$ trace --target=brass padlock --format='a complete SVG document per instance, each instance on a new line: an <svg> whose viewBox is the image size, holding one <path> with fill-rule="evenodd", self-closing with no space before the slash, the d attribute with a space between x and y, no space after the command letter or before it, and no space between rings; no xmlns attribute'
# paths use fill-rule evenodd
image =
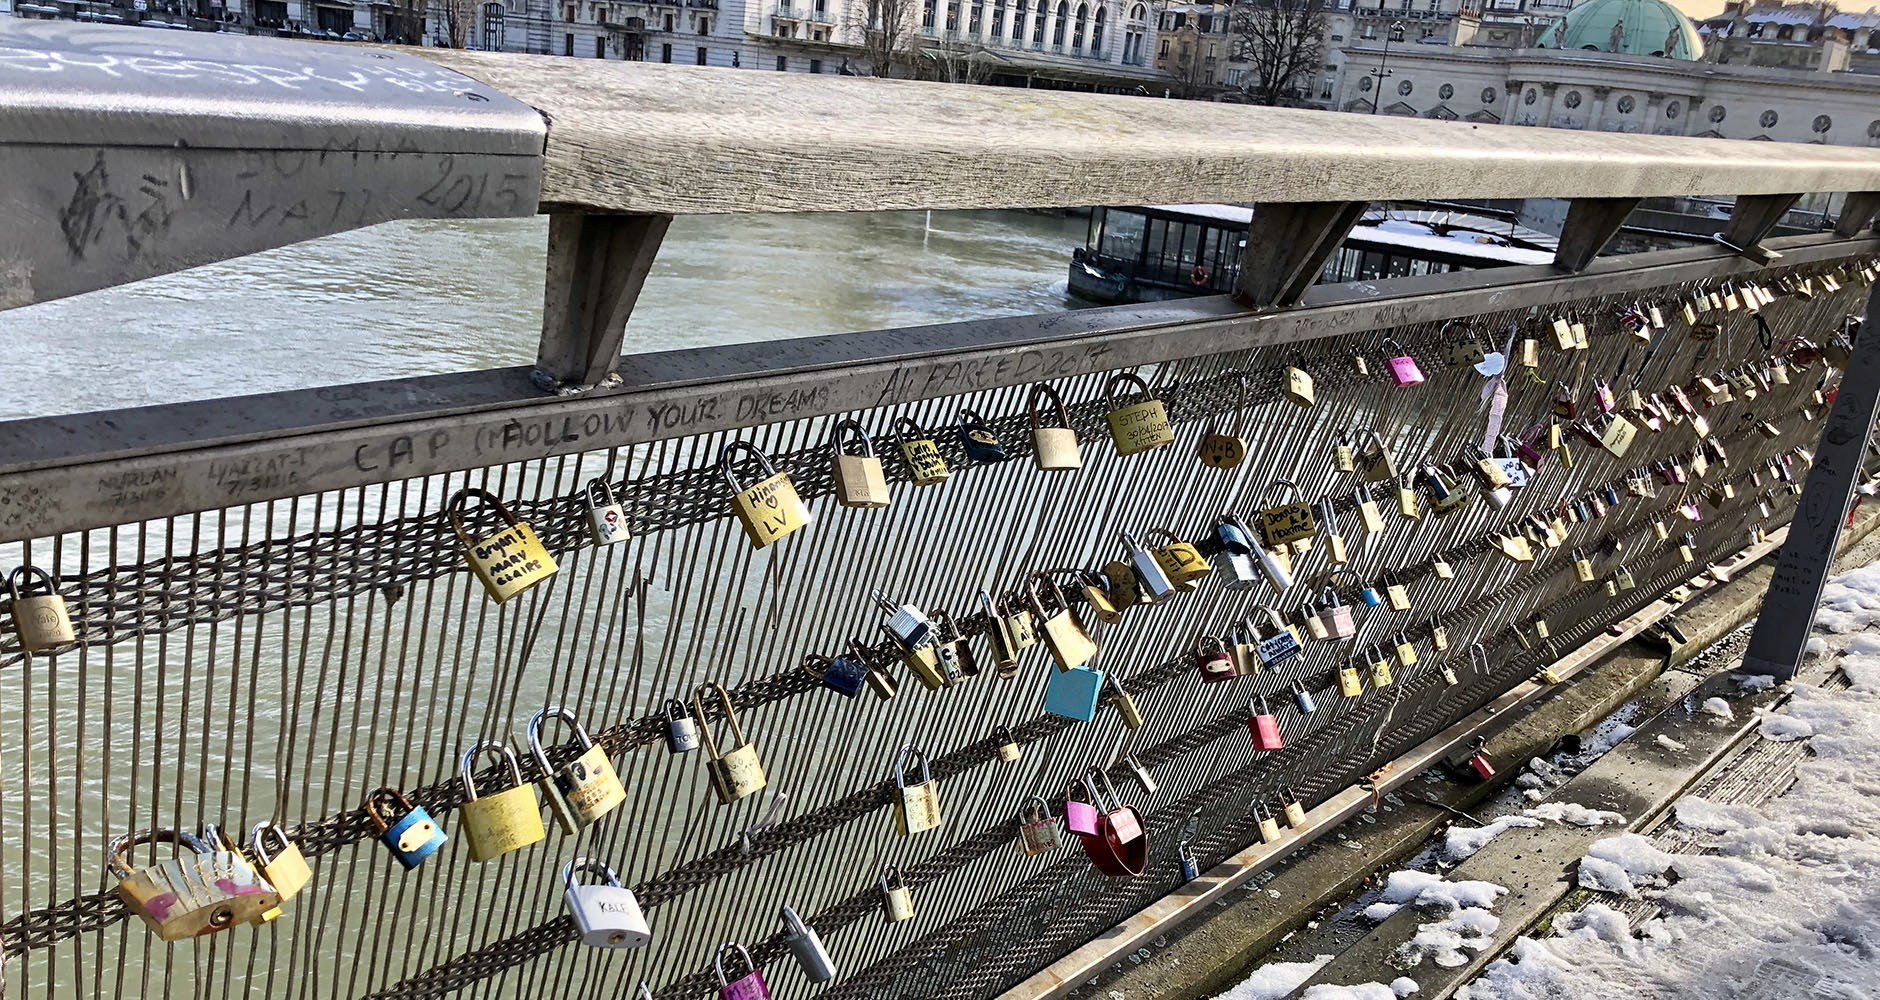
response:
<svg viewBox="0 0 1880 1000"><path fill-rule="evenodd" d="M910 742L901 748L894 766L894 776L897 793L894 802L895 827L898 834L904 836L935 829L942 825L942 815L937 793L937 783L932 779L924 751ZM921 781L910 785L906 773L910 757L919 762Z"/></svg>
<svg viewBox="0 0 1880 1000"><path fill-rule="evenodd" d="M1280 799L1283 813L1287 826L1295 829L1304 825L1306 821L1306 813L1302 802L1294 791L1290 787L1282 786Z"/></svg>
<svg viewBox="0 0 1880 1000"><path fill-rule="evenodd" d="M1247 455L1247 443L1244 437L1244 415L1247 398L1248 379L1244 373L1238 375L1239 394L1231 433L1219 433L1212 422L1199 441L1197 455L1200 462L1207 467L1219 469L1229 469L1240 465Z"/></svg>
<svg viewBox="0 0 1880 1000"><path fill-rule="evenodd" d="M1335 505L1332 499L1328 497L1321 500L1317 506L1317 530L1325 541L1327 557L1333 567L1343 567L1349 563L1349 546L1339 524Z"/></svg>
<svg viewBox="0 0 1880 1000"><path fill-rule="evenodd" d="M1315 405L1315 388L1313 378L1304 366L1303 359L1296 356L1289 362L1285 372L1285 385L1284 392L1287 398L1302 408L1310 408Z"/></svg>
<svg viewBox="0 0 1880 1000"><path fill-rule="evenodd" d="M1133 730L1142 728L1144 722L1144 717L1134 699L1122 686L1115 673L1105 673L1103 683L1105 698L1118 713L1127 728Z"/></svg>
<svg viewBox="0 0 1880 1000"><path fill-rule="evenodd" d="M1032 610L1043 624L1045 642L1059 670L1067 670L1087 664L1097 653L1097 645L1076 618L1055 581L1046 573L1034 572L1027 579L1027 588ZM1051 600L1047 605L1044 587L1048 589Z"/></svg>
<svg viewBox="0 0 1880 1000"><path fill-rule="evenodd" d="M981 672L977 659L961 628L949 613L943 609L935 609L932 613L935 635L933 645L939 659L942 672L950 687Z"/></svg>
<svg viewBox="0 0 1880 1000"><path fill-rule="evenodd" d="M32 653L72 643L76 638L65 599L58 591L51 575L38 566L20 566L7 577L10 613L23 650Z"/></svg>
<svg viewBox="0 0 1880 1000"><path fill-rule="evenodd" d="M1110 410L1106 418L1119 455L1132 455L1168 445L1174 441L1172 428L1164 404L1154 396L1145 380L1133 373L1124 372L1111 376L1104 389ZM1133 403L1120 403L1116 392L1121 385L1132 385L1142 399Z"/></svg>
<svg viewBox="0 0 1880 1000"><path fill-rule="evenodd" d="M1355 493L1355 507L1359 515L1361 524L1368 536L1377 534L1384 529L1384 520L1377 503L1367 486L1361 485Z"/></svg>
<svg viewBox="0 0 1880 1000"><path fill-rule="evenodd" d="M1550 329L1556 348L1562 351L1575 350L1576 340L1572 328L1572 322L1564 317L1557 317L1552 320Z"/></svg>
<svg viewBox="0 0 1880 1000"><path fill-rule="evenodd" d="M265 820L251 827L250 849L259 862L262 876L278 895L281 903L285 903L300 892L312 879L312 872L300 848L289 839L283 829L270 820ZM283 912L278 905L254 919L253 923L258 925L277 919ZM266 842L266 835L272 833L279 845L271 849Z"/></svg>
<svg viewBox="0 0 1880 1000"><path fill-rule="evenodd" d="M1191 592L1199 588L1200 582L1211 574L1213 568L1193 544L1184 541L1165 529L1154 528L1145 533L1146 538L1159 536L1165 543L1153 549L1155 558L1163 573L1178 591Z"/></svg>
<svg viewBox="0 0 1880 1000"><path fill-rule="evenodd" d="M564 834L575 834L626 801L626 793L614 767L604 748L593 742L570 708L551 706L531 716L527 731L532 753L540 771L543 796ZM559 769L553 767L541 740L542 725L547 718L560 719L572 728L582 752L573 760Z"/></svg>
<svg viewBox="0 0 1880 1000"><path fill-rule="evenodd" d="M477 744L464 753L460 761L460 774L466 797L459 811L470 860L479 864L544 840L547 834L541 815L541 804L532 785L524 781L516 756L499 741L485 741ZM479 796L471 769L477 756L490 750L498 753L507 764L512 782L511 786L490 795Z"/></svg>
<svg viewBox="0 0 1880 1000"><path fill-rule="evenodd" d="M940 452L937 441L911 417L903 416L895 419L894 426L911 480L915 486L927 486L941 483L950 478L951 472Z"/></svg>
<svg viewBox="0 0 1880 1000"><path fill-rule="evenodd" d="M812 520L788 475L774 470L768 458L748 442L734 441L726 444L720 452L720 470L733 492L733 509L754 549L764 548L807 525ZM749 487L743 486L734 474L733 454L740 451L756 460L765 477Z"/></svg>
<svg viewBox="0 0 1880 1000"><path fill-rule="evenodd" d="M1349 698L1361 697L1363 693L1362 679L1356 662L1347 661L1344 665L1338 668L1336 672L1336 682L1341 696Z"/></svg>
<svg viewBox="0 0 1880 1000"><path fill-rule="evenodd" d="M1434 649L1440 652L1447 651L1450 645L1445 626L1433 625L1430 631L1431 644Z"/></svg>
<svg viewBox="0 0 1880 1000"><path fill-rule="evenodd" d="M1289 491L1294 497L1293 501L1268 507L1260 511L1258 521L1261 534L1269 547L1277 548L1297 540L1310 538L1317 532L1317 524L1311 506L1297 500L1297 486L1291 480L1279 479L1269 484L1263 494L1263 502L1270 502L1275 488Z"/></svg>
<svg viewBox="0 0 1880 1000"><path fill-rule="evenodd" d="M1062 398L1049 383L1039 382L1032 385L1027 404L1032 428L1034 464L1042 471L1062 471L1080 469L1082 465L1077 439ZM1047 396L1056 409L1058 426L1045 425L1039 413L1038 404L1041 396Z"/></svg>
<svg viewBox="0 0 1880 1000"><path fill-rule="evenodd" d="M1373 643L1366 661L1373 689L1386 687L1394 682L1390 656L1381 644Z"/></svg>
<svg viewBox="0 0 1880 1000"><path fill-rule="evenodd" d="M1087 605L1100 621L1113 624L1122 619L1122 608L1113 600L1106 579L1100 574L1085 570L1079 570L1078 576ZM1133 600L1133 594L1128 596Z"/></svg>
<svg viewBox="0 0 1880 1000"><path fill-rule="evenodd" d="M1346 432L1340 431L1334 446L1335 469L1342 473L1356 472L1356 453L1349 436Z"/></svg>
<svg viewBox="0 0 1880 1000"><path fill-rule="evenodd" d="M909 888L896 866L889 864L883 866L880 876L879 883L883 896L885 924L893 924L912 919L915 915Z"/></svg>
<svg viewBox="0 0 1880 1000"><path fill-rule="evenodd" d="M1022 759L1022 749L1016 738L1006 726L1000 725L994 728L993 733L997 755L1001 761L1012 763Z"/></svg>
<svg viewBox="0 0 1880 1000"><path fill-rule="evenodd" d="M1375 428L1363 428L1362 435L1369 440L1357 454L1357 462L1359 470L1366 481L1370 483L1379 483L1394 480L1399 473L1393 457L1387 449Z"/></svg>
<svg viewBox="0 0 1880 1000"><path fill-rule="evenodd" d="M892 500L885 478L885 469L876 452L872 439L857 420L847 419L836 424L830 439L835 500L843 507L870 509L888 506ZM844 451L844 432L861 445L861 454L850 454Z"/></svg>
<svg viewBox="0 0 1880 1000"><path fill-rule="evenodd" d="M107 851L107 869L118 881L118 892L128 909L137 914L163 941L172 942L221 931L242 923L253 923L280 904L281 896L239 852L207 844L192 835L169 829L122 835L113 840ZM137 844L171 843L189 852L142 869L131 869L127 853Z"/></svg>
<svg viewBox="0 0 1880 1000"><path fill-rule="evenodd" d="M1002 679L1010 680L1017 675L1019 649L1014 646L1004 624L1004 620L997 603L988 592L982 589L979 596L988 625L987 633L998 675Z"/></svg>
<svg viewBox="0 0 1880 1000"><path fill-rule="evenodd" d="M703 737L707 754L706 763L714 792L722 804L729 804L765 788L767 780L755 746L744 734L728 694L720 684L708 681L695 689L692 707ZM736 745L721 755L701 699L708 692L715 693L722 713L732 729Z"/></svg>
<svg viewBox="0 0 1880 1000"><path fill-rule="evenodd" d="M485 490L475 487L458 490L447 503L447 517L464 550L468 564L494 601L501 604L552 577L559 570L556 562L528 524L521 521L494 495ZM493 507L507 525L495 534L473 540L464 527L463 518L469 500L474 496L485 506Z"/></svg>
<svg viewBox="0 0 1880 1000"><path fill-rule="evenodd" d="M1021 652L1037 644L1038 638L1027 602L1010 594L1001 594L998 604L1002 622L1014 650Z"/></svg>

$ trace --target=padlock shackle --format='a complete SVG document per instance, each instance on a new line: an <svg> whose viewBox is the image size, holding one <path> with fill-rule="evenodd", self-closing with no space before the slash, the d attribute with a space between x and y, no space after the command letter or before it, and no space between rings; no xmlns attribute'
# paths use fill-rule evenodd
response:
<svg viewBox="0 0 1880 1000"><path fill-rule="evenodd" d="M460 763L460 774L468 800L474 800L478 798L473 776L472 767L476 758L486 752L495 751L508 763L514 782L513 787L522 785L523 781L518 760L512 751L500 741L488 740L477 743L463 754Z"/></svg>
<svg viewBox="0 0 1880 1000"><path fill-rule="evenodd" d="M17 601L25 597L44 596L58 596L55 579L44 568L34 565L21 565L13 570L6 578L8 591L12 600ZM44 588L44 594L32 593L35 582Z"/></svg>
<svg viewBox="0 0 1880 1000"><path fill-rule="evenodd" d="M601 875L606 885L614 887L623 887L615 871L601 860L583 856L574 858L563 867L562 877L565 885L570 891L576 887L575 874L585 872Z"/></svg>
<svg viewBox="0 0 1880 1000"><path fill-rule="evenodd" d="M1488 673L1492 668L1488 653L1484 644L1479 640L1468 646L1468 653L1471 665L1475 665L1478 652L1481 664L1480 668L1483 673Z"/></svg>
<svg viewBox="0 0 1880 1000"><path fill-rule="evenodd" d="M273 863L278 851L267 848L264 834L272 833L279 842L278 853L285 853L292 845L284 829L270 818L256 823L250 830L250 846L263 867Z"/></svg>
<svg viewBox="0 0 1880 1000"><path fill-rule="evenodd" d="M780 917L785 927L787 940L795 940L809 937L813 932L804 920L787 903L780 906Z"/></svg>
<svg viewBox="0 0 1880 1000"><path fill-rule="evenodd" d="M957 421L958 427L963 431L975 429L982 429L996 436L996 432L988 420L976 410L968 407L961 407Z"/></svg>
<svg viewBox="0 0 1880 1000"><path fill-rule="evenodd" d="M873 458L877 457L873 441L863 426L858 420L851 418L837 422L831 430L830 445L833 455L839 457L847 454L843 449L845 432L860 443L863 449L861 457Z"/></svg>
<svg viewBox="0 0 1880 1000"><path fill-rule="evenodd" d="M478 487L465 487L453 493L446 505L447 518L454 532L465 547L472 545L471 538L464 526L463 519L468 507L468 501L474 497L483 506L492 506L509 527L517 527L521 523L518 517L493 493Z"/></svg>
<svg viewBox="0 0 1880 1000"><path fill-rule="evenodd" d="M393 786L382 786L368 793L363 805L363 809L380 834L387 833L394 822L413 812L416 808L400 789ZM378 805L388 798L403 812L390 822L384 819Z"/></svg>
<svg viewBox="0 0 1880 1000"><path fill-rule="evenodd" d="M1049 803L1042 795L1034 794L1025 799L1021 805L1020 814L1021 821L1031 823L1052 819Z"/></svg>
<svg viewBox="0 0 1880 1000"><path fill-rule="evenodd" d="M1035 430L1045 426L1038 411L1039 398L1041 394L1047 397L1057 411L1058 425L1066 429L1070 429L1070 420L1064 401L1056 389L1047 382L1037 382L1032 385L1027 398L1027 407L1032 428Z"/></svg>
<svg viewBox="0 0 1880 1000"><path fill-rule="evenodd" d="M213 852L193 835L171 828L152 829L119 835L107 845L106 853L107 871L121 880L129 877L134 873L127 859L128 852L137 845L144 844L170 843L196 854L208 854Z"/></svg>
<svg viewBox="0 0 1880 1000"><path fill-rule="evenodd" d="M824 678L828 670L835 663L832 657L813 652L804 653L801 663L802 669L811 676L820 680Z"/></svg>
<svg viewBox="0 0 1880 1000"><path fill-rule="evenodd" d="M688 714L687 707L683 701L674 697L669 697L665 700L664 713L667 722L677 722Z"/></svg>
<svg viewBox="0 0 1880 1000"><path fill-rule="evenodd" d="M591 510L617 503L610 483L602 477L594 477L587 482L584 491Z"/></svg>
<svg viewBox="0 0 1880 1000"><path fill-rule="evenodd" d="M905 443L912 441L932 440L931 435L923 428L919 422L909 415L903 415L895 418L892 426L897 436Z"/></svg>
<svg viewBox="0 0 1880 1000"><path fill-rule="evenodd" d="M1289 491L1296 502L1299 495L1297 484L1292 480L1285 478L1279 478L1268 483L1261 492L1261 503L1269 502L1276 488L1280 488Z"/></svg>
<svg viewBox="0 0 1880 1000"><path fill-rule="evenodd" d="M1091 764L1089 770L1101 783L1103 792L1107 793L1111 805L1107 811L1113 812L1124 808L1120 797L1106 771L1098 765ZM1097 792L1096 784L1094 781L1090 786L1094 798Z"/></svg>
<svg viewBox="0 0 1880 1000"><path fill-rule="evenodd" d="M884 863L879 874L879 883L884 894L905 887L905 881L897 865L890 863Z"/></svg>
<svg viewBox="0 0 1880 1000"><path fill-rule="evenodd" d="M731 698L725 689L715 681L707 681L696 688L693 697L693 708L708 751L715 761L723 756L719 751L701 699L708 691L715 693L725 719L730 723L736 742L726 753L733 752L745 745L747 740L735 713Z"/></svg>
<svg viewBox="0 0 1880 1000"><path fill-rule="evenodd" d="M720 945L717 950L714 962L714 969L722 988L731 985L724 970L724 962L727 949L734 949L742 957L746 970L746 976L758 971L748 951L740 944L736 942L728 942Z"/></svg>
<svg viewBox="0 0 1880 1000"><path fill-rule="evenodd" d="M527 734L532 753L544 776L551 774L553 770L540 739L544 721L549 718L560 719L572 728L583 752L596 745L570 708L556 705L547 707L533 715L528 723Z"/></svg>
<svg viewBox="0 0 1880 1000"><path fill-rule="evenodd" d="M765 480L775 475L775 470L768 457L749 441L735 440L726 443L721 449L719 459L719 469L734 494L740 494L747 488L739 482L735 475L733 454L739 452L756 460L763 472Z"/></svg>
<svg viewBox="0 0 1880 1000"><path fill-rule="evenodd" d="M1105 383L1104 392L1106 402L1112 410L1120 408L1117 399L1117 388L1119 384L1132 383L1137 391L1145 397L1144 402L1153 401L1155 398L1148 383L1139 375L1133 372L1118 372L1110 377Z"/></svg>
<svg viewBox="0 0 1880 1000"><path fill-rule="evenodd" d="M911 742L901 746L895 762L894 771L897 787L904 789L909 787L905 777L905 769L910 756L919 762L921 775L920 785L932 780L927 759L923 750Z"/></svg>
<svg viewBox="0 0 1880 1000"><path fill-rule="evenodd" d="M1043 571L1035 571L1028 575L1026 582L1026 590L1033 609L1041 620L1051 618L1055 612L1046 609L1040 583L1048 587L1054 601L1054 607L1057 611L1068 612L1070 607L1055 579Z"/></svg>

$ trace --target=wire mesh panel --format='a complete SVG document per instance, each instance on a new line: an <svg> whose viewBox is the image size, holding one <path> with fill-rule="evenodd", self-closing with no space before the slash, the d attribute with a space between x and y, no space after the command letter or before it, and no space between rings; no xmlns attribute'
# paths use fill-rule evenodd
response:
<svg viewBox="0 0 1880 1000"><path fill-rule="evenodd" d="M1751 311L1749 285L1672 285L1562 302L1546 282L1507 293L1490 311L1452 322L1397 323L1381 308L1363 331L1050 377L1080 442L1081 469L1041 472L1032 461L1031 372L889 405L780 420L755 409L734 429L582 451L546 432L505 463L68 532L0 547L0 564L45 568L68 604L79 641L28 654L10 629L0 641L0 926L17 995L350 997L622 995L644 980L657 998L711 994L718 946L741 942L779 996L980 997L996 994L1177 885L1176 841L1191 821L1204 865L1256 839L1248 805L1290 792L1313 805L1534 673L1544 663L1785 520L1833 371L1819 359L1857 305L1858 270L1834 259L1760 273L1772 300ZM166 946L121 902L103 847L136 829L245 831L272 818L311 862L313 881L272 921ZM532 714L566 706L614 761L627 798L595 824L477 865L466 852L460 755L486 740L506 743L530 782L582 752L570 731L550 727L539 759L525 735ZM1056 580L1100 649L1088 665L1113 678L1142 714L1136 729L1112 698L1083 723L1045 708L1059 673L1040 644L1001 678L981 591L1018 615L1033 571ZM1017 814L1037 794L1059 815L1070 780L1095 765L1144 819L1149 867L1136 879L1099 875L1076 846L1031 857L1017 847ZM722 684L768 781L762 792L720 805L699 752L669 753L666 731L705 683ZM1257 515L1293 495L1331 517L1291 556L1294 585L1236 588L1218 520ZM464 545L504 531L494 509L471 507L458 530L447 501L467 488L486 490L539 536L559 572L501 605L467 569ZM653 929L650 946L624 950L580 946L564 897L563 866L579 855L605 862L635 891ZM794 482L811 522L768 548L754 548L736 516L721 453L748 442ZM953 616L981 670L929 691L888 636L872 590ZM1135 585L1080 571L1127 559L1122 532L1155 547L1185 541L1215 565L1194 587L1100 621L1083 586L1123 604ZM1304 636L1304 655L1229 683L1205 683L1194 649L1269 606ZM863 510L834 503L831 439L841 419L859 421L884 459L889 506ZM452 839L409 872L382 844L364 801L379 786L397 787ZM1119 455L1107 418L1127 403L1117 374L1140 375L1167 410L1172 444ZM894 763L910 743L926 754L944 821L930 832L896 833ZM834 656L852 646L899 689L845 698L804 668L806 654ZM782 903L820 932L840 971L828 986L808 981L784 941ZM594 545L588 494L599 481L622 503L631 540ZM1529 484L1495 497L1480 461L1519 455L1530 444ZM926 434L952 475L915 486L901 446ZM968 459L961 410L983 414L1006 459ZM879 886L887 864L910 886L914 918L887 923ZM1261 697L1276 716L1284 748L1256 750L1248 718ZM1197 459L1205 437L1240 439L1246 459L1221 469ZM1353 634L1321 642L1309 626L1351 607ZM733 729L707 695L696 710L725 752ZM1317 401L1307 407L1286 391L1290 367L1311 373ZM474 782L485 797L514 783L485 757ZM1586 349L1554 344L1554 319L1584 325ZM1356 661L1363 693L1341 697L1335 671ZM1478 370L1472 342L1508 363L1500 378ZM1396 472L1365 475L1373 441ZM1414 358L1425 380L1402 386L1401 357ZM1621 449L1608 408L1637 427ZM127 863L149 865L170 850L137 847ZM1716 305L1682 316L1693 296L1715 291ZM1333 563L1331 534L1343 536L1349 560Z"/></svg>

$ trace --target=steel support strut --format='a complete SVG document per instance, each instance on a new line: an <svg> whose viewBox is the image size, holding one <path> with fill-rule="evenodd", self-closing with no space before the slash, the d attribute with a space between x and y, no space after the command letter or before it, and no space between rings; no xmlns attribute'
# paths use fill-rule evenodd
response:
<svg viewBox="0 0 1880 1000"><path fill-rule="evenodd" d="M1834 231L1836 235L1845 238L1851 238L1860 234L1880 211L1880 191L1848 192Z"/></svg>
<svg viewBox="0 0 1880 1000"><path fill-rule="evenodd" d="M1316 282L1327 261L1362 215L1366 202L1263 203L1255 207L1233 299L1245 308L1260 309L1298 304L1308 287Z"/></svg>
<svg viewBox="0 0 1880 1000"><path fill-rule="evenodd" d="M1786 194L1740 196L1736 199L1728 226L1715 237L1718 241L1759 264L1768 264L1782 256L1759 245L1773 230L1782 217L1801 197L1800 193Z"/></svg>
<svg viewBox="0 0 1880 1000"><path fill-rule="evenodd" d="M1742 664L1745 672L1772 675L1782 682L1792 678L1801 662L1825 584L1827 573L1847 519L1880 404L1880 338L1869 325L1855 341L1852 357L1829 415L1792 522ZM1876 283L1866 305L1866 317L1880 317L1880 281Z"/></svg>
<svg viewBox="0 0 1880 1000"><path fill-rule="evenodd" d="M1570 201L1555 260L1555 266L1563 270L1576 273L1584 270L1612 239L1641 200L1633 198L1575 198Z"/></svg>
<svg viewBox="0 0 1880 1000"><path fill-rule="evenodd" d="M664 215L613 215L554 213L550 220L542 333L532 380L543 391L564 395L620 385L618 369L626 324L672 217Z"/></svg>

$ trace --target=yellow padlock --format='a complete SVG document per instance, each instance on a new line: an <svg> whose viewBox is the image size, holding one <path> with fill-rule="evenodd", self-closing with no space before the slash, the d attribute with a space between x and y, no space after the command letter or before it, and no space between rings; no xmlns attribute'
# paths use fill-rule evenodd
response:
<svg viewBox="0 0 1880 1000"><path fill-rule="evenodd" d="M465 752L460 761L460 775L467 798L459 810L470 861L481 863L544 840L546 831L534 785L524 782L516 756L500 741L483 741ZM478 796L472 769L476 757L489 750L498 753L508 765L512 786L489 795Z"/></svg>
<svg viewBox="0 0 1880 1000"><path fill-rule="evenodd" d="M528 735L532 754L540 771L543 796L563 833L573 835L625 802L626 793L614 767L604 748L594 742L571 710L562 706L550 706L530 717ZM541 741L543 723L550 718L559 719L572 728L582 752L573 760L558 769L553 766Z"/></svg>
<svg viewBox="0 0 1880 1000"><path fill-rule="evenodd" d="M1171 444L1174 440L1172 428L1164 404L1154 396L1145 380L1133 373L1123 372L1112 376L1106 385L1105 392L1110 408L1107 418L1112 437L1120 455L1133 455ZM1138 403L1119 403L1117 393L1118 387L1130 383L1143 398Z"/></svg>
<svg viewBox="0 0 1880 1000"><path fill-rule="evenodd" d="M250 849L260 864L261 874L274 889L283 904L295 896L312 880L312 872L300 848L288 838L285 831L271 820L265 820L251 827ZM273 920L283 913L278 905L259 916L253 922L257 925ZM271 833L279 844L275 847L268 847L265 836Z"/></svg>
<svg viewBox="0 0 1880 1000"><path fill-rule="evenodd" d="M1043 624L1045 642L1058 669L1062 671L1085 665L1096 655L1097 645L1074 615L1055 580L1043 572L1033 572L1027 580L1027 587L1033 611ZM1046 602L1046 591L1047 587L1052 601Z"/></svg>
<svg viewBox="0 0 1880 1000"><path fill-rule="evenodd" d="M559 567L529 524L521 521L494 495L484 489L471 487L456 491L447 504L447 517L464 550L469 566L495 602L501 604L554 576ZM493 508L507 525L501 531L480 539L472 539L463 521L468 502L472 497Z"/></svg>
<svg viewBox="0 0 1880 1000"><path fill-rule="evenodd" d="M54 579L43 569L36 566L20 566L7 577L9 610L22 647L28 654L73 643L76 638L65 599L58 591Z"/></svg>
<svg viewBox="0 0 1880 1000"><path fill-rule="evenodd" d="M220 846L220 834L213 834L214 847L189 834L170 829L119 835L107 849L108 871L117 878L120 897L163 941L172 942L221 931L242 923L253 923L280 904L280 895L240 853ZM127 853L137 844L171 843L189 852L142 869L131 869Z"/></svg>
<svg viewBox="0 0 1880 1000"><path fill-rule="evenodd" d="M1081 469L1082 463L1075 430L1071 426L1067 409L1059 393L1047 383L1040 382L1032 385L1027 404L1032 430L1034 464L1042 471L1063 471ZM1058 426L1046 425L1039 411L1041 397L1048 399L1055 407Z"/></svg>
<svg viewBox="0 0 1880 1000"><path fill-rule="evenodd" d="M1292 502L1264 508L1258 514L1258 527L1268 546L1276 549L1294 541L1311 538L1319 528L1311 506L1298 501L1297 485L1286 479L1278 479L1269 484L1263 494L1263 502L1269 502L1276 488L1290 491L1294 498Z"/></svg>
<svg viewBox="0 0 1880 1000"><path fill-rule="evenodd" d="M1197 448L1197 456L1202 465L1218 469L1229 469L1240 465L1247 455L1247 442L1244 436L1245 412L1247 397L1248 380L1244 373L1239 373L1239 393L1231 433L1220 433L1212 423L1201 438Z"/></svg>
<svg viewBox="0 0 1880 1000"><path fill-rule="evenodd" d="M836 502L843 507L870 509L888 506L892 499L886 483L883 463L876 453L873 441L858 421L848 418L840 422L833 429L830 442ZM844 452L843 439L845 432L861 445L861 455Z"/></svg>
<svg viewBox="0 0 1880 1000"><path fill-rule="evenodd" d="M897 792L894 807L896 830L899 835L906 836L935 829L942 825L942 815L937 793L937 782L932 778L924 752L916 744L908 743L901 748L894 765L894 776ZM906 773L910 758L919 763L921 781L910 784Z"/></svg>
<svg viewBox="0 0 1880 1000"><path fill-rule="evenodd" d="M941 483L950 478L951 472L941 454L936 440L911 417L903 416L895 420L894 426L913 484L917 486L927 486Z"/></svg>
<svg viewBox="0 0 1880 1000"><path fill-rule="evenodd" d="M767 787L767 779L754 745L744 734L728 694L720 684L708 681L694 690L693 709L708 752L706 763L714 792L722 804L729 804ZM731 750L720 753L701 699L706 692L715 692L723 715L731 726L737 744Z"/></svg>
<svg viewBox="0 0 1880 1000"><path fill-rule="evenodd" d="M748 442L734 441L726 444L720 452L720 469L733 493L733 509L754 549L761 549L806 526L811 518L788 475L774 470L768 458ZM740 451L755 459L764 473L764 478L748 487L741 484L734 473L733 454Z"/></svg>
<svg viewBox="0 0 1880 1000"><path fill-rule="evenodd" d="M1158 565L1178 590L1189 592L1198 589L1201 580L1209 576L1212 570L1210 565L1193 544L1183 541L1172 533L1158 527L1144 533L1149 537L1159 536L1165 543L1152 550Z"/></svg>

